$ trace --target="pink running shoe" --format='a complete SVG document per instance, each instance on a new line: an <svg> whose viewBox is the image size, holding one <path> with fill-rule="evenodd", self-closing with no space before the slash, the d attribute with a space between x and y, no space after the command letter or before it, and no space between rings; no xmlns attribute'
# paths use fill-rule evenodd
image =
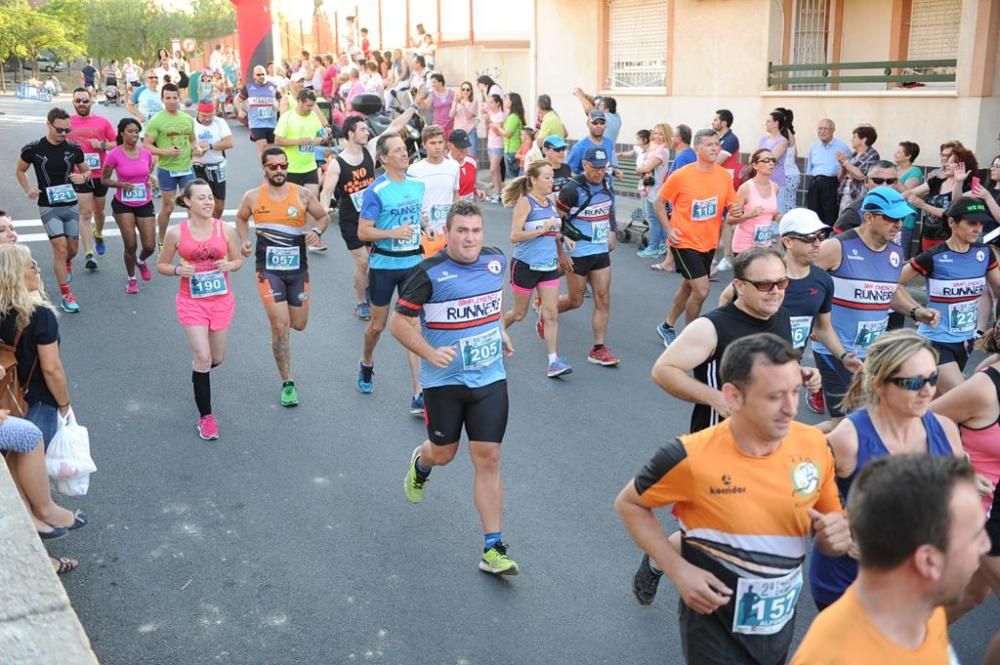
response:
<svg viewBox="0 0 1000 665"><path fill-rule="evenodd" d="M136 265L140 273L140 275L144 281L150 281L152 277L150 269L148 265L148 261L140 263L137 260Z"/></svg>
<svg viewBox="0 0 1000 665"><path fill-rule="evenodd" d="M200 438L207 441L219 439L219 434L217 424L213 414L209 414L199 419L197 427Z"/></svg>
<svg viewBox="0 0 1000 665"><path fill-rule="evenodd" d="M139 289L137 281L134 277L128 279L126 288L125 290L126 294L134 295L139 293Z"/></svg>

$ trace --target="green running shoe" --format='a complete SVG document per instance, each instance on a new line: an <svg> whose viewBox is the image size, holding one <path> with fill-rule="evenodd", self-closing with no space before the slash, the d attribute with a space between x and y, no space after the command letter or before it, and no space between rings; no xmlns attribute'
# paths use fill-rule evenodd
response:
<svg viewBox="0 0 1000 665"><path fill-rule="evenodd" d="M492 574L505 575L515 575L519 574L519 568L517 563L512 559L507 556L507 546L502 543L498 543L491 548L483 553L479 565L479 569Z"/></svg>
<svg viewBox="0 0 1000 665"><path fill-rule="evenodd" d="M281 397L281 405L284 407L296 407L299 403L299 398L297 389L294 383L289 382L282 386Z"/></svg>
<svg viewBox="0 0 1000 665"><path fill-rule="evenodd" d="M416 470L416 464L421 446L417 446L413 451L407 474L404 480L404 489L407 499L414 504L420 503L423 499L424 495L424 489L427 479L420 481Z"/></svg>

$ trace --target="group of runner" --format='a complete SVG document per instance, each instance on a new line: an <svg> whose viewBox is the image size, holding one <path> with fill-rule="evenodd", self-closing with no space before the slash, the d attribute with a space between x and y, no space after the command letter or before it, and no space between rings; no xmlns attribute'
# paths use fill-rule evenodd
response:
<svg viewBox="0 0 1000 665"><path fill-rule="evenodd" d="M658 332L667 348L653 366L653 380L668 393L694 405L690 433L665 445L621 492L615 506L644 553L632 586L640 603L651 603L664 571L680 592L684 656L691 663L779 663L788 656L809 536L817 541L809 580L822 613L793 663L850 662L850 648L862 648L891 662L908 662L907 649L933 660L949 648L938 605L959 613L971 607L961 594L987 546L983 503L969 501L970 491L992 496L1000 471L1000 380L994 355L981 373L962 381L974 342L997 354L1000 332L981 319L979 302L988 288L1000 296L1000 269L994 249L978 241L990 209L975 198L958 198L946 212L951 237L908 263L897 240L902 220L913 212L899 191L872 185L860 205L861 226L836 235L811 211L796 207L782 216L777 230L782 250L755 246L733 257L733 278L719 308L701 316L722 224L747 215L719 158L719 132L707 128L693 134L694 161L665 179L654 207L683 282ZM524 317L533 302L538 312L536 331L547 347L547 377L565 377L574 371L558 353L558 315L583 305L588 286L593 296L593 342L586 361L609 368L621 363L606 345L616 218L611 150L602 138L603 110L588 113L589 134L566 165L566 140L555 133L541 140L542 156L503 189L503 204L512 208L512 259L483 243L483 214L466 132L429 125L422 133L427 157L412 164L399 130L418 109L410 108L377 137L360 116L344 121L342 151L329 152L329 120L315 110L315 93L303 89L282 113L281 93L258 71L240 96L263 171L262 184L242 195L234 226L221 221L232 132L206 105L193 117L181 111L176 86L159 87L161 107L144 121L128 116L115 126L91 112L93 101L87 89L73 91L74 115L54 107L47 116L47 134L22 149L16 175L26 195L36 201L50 241L63 310L81 310L69 285L80 238L89 271L106 251L102 227L107 190L115 188L111 211L122 234L129 295L152 276L147 264L158 242L157 272L179 278L176 310L192 350L192 382L201 439L220 438L211 400L211 370L222 362L235 305L229 276L253 253L258 288L268 318L283 407L300 404L291 364L290 332L307 327L311 287L307 249L320 249L334 210L353 265L354 316L366 322L356 385L364 395L375 389L374 352L386 326L408 353L412 377L411 413L426 418L428 438L412 452L403 484L409 502L422 502L432 470L453 460L464 428L475 468L474 494L484 537L480 568L495 575L520 572L502 537L503 484L498 468L508 409L505 359L513 350L506 328ZM908 614L909 624L883 628L878 585L906 586L921 611ZM803 386L809 407L832 417L818 428L795 422ZM668 538L651 509L672 504L681 529ZM928 305L920 305L904 286L919 273L927 282ZM916 331L888 331L891 310L917 322ZM927 522L899 520L893 509L926 509ZM817 369L799 364L810 338ZM184 205L186 220L169 226L175 203ZM504 276L508 270L514 304L504 307ZM153 183L163 199L158 217L153 206ZM914 482L934 489L914 498ZM682 312L688 325L675 332Z"/></svg>

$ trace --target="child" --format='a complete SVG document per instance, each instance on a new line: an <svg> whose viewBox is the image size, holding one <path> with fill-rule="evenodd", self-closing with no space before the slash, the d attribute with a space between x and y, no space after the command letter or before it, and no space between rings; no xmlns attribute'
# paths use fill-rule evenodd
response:
<svg viewBox="0 0 1000 665"><path fill-rule="evenodd" d="M628 157L631 154L635 156L635 162L637 167L642 166L647 151L649 147L651 132L645 129L640 129L635 136L635 143L631 151L621 152L616 155L620 158ZM637 189L640 197L645 197L648 192L647 186L643 185L643 180L641 177Z"/></svg>
<svg viewBox="0 0 1000 665"><path fill-rule="evenodd" d="M526 156L531 149L535 146L535 132L533 128L524 125L521 131L521 145L516 154L517 159L519 164L520 172L523 173L526 166Z"/></svg>

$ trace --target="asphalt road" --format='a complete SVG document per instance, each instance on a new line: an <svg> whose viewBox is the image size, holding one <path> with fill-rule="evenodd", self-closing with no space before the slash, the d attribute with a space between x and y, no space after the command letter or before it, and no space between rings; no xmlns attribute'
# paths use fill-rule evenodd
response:
<svg viewBox="0 0 1000 665"><path fill-rule="evenodd" d="M310 256L314 286L309 328L292 337L292 362L303 403L297 409L281 409L267 323L248 267L233 278L237 304L227 361L213 373L213 400L223 438L207 444L196 436L188 349L174 312L175 281L157 275L137 296L126 296L120 241L114 236L96 274L86 274L79 261L73 286L83 312L61 316L63 354L77 418L88 427L97 465L88 496L63 502L89 511L93 523L51 547L52 554L79 557L81 568L63 580L98 655L105 665L232 663L244 665L302 663L512 664L559 663L661 664L682 662L677 627L677 593L665 582L653 607L640 607L630 594L631 577L640 556L611 509L614 496L665 439L685 431L691 407L667 396L651 383L648 370L663 348L654 331L679 278L652 273L630 245L616 251L608 344L623 360L617 370L588 365L590 303L560 319L560 352L577 371L563 381L544 378L545 352L528 322L511 329L516 353L508 362L512 417L504 445L505 538L523 571L519 577L499 580L476 570L482 539L471 496L471 465L464 451L449 468L435 469L423 504L408 505L401 488L411 449L424 437L422 422L407 414L409 381L402 348L387 334L376 352L376 392L364 397L354 388L363 324L351 316L350 261L334 228L328 255ZM34 208L13 181L14 163L0 180L0 205L19 221L19 231L39 260L50 292L54 292L50 253ZM43 105L0 96L0 151L13 157L21 145L45 132ZM951 628L956 651L966 665L980 662L986 644L998 626L998 604L993 601ZM262 181L246 129L235 125L227 208L234 209L241 193ZM487 205L487 241L508 249L509 212ZM808 591L799 604L799 637L815 614ZM96 108L116 121L123 110ZM803 407L801 419L816 421Z"/></svg>

